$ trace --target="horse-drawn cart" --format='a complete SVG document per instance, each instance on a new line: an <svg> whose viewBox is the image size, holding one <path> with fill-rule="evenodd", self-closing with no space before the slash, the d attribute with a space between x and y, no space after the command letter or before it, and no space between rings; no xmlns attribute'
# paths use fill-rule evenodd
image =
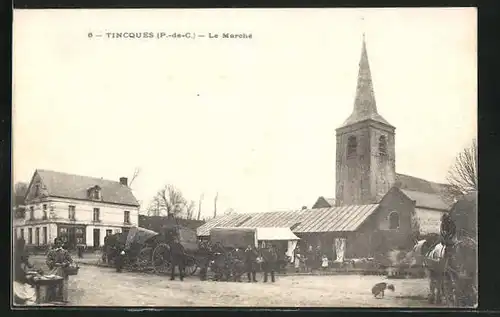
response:
<svg viewBox="0 0 500 317"><path fill-rule="evenodd" d="M122 251L125 252L124 261L125 267L130 270L135 270L144 271L151 268L151 260L154 247L156 245L159 234L153 231L139 227L133 227L127 232L110 235L105 238L103 260L109 264L113 264L118 256Z"/></svg>
<svg viewBox="0 0 500 317"><path fill-rule="evenodd" d="M185 251L184 258L183 260L186 273L190 275L194 275L199 267L199 256L198 239L194 230L182 226L172 225L174 226L165 227L152 253L152 262L155 273L164 274L171 270L172 255L170 251L170 242L171 244L176 238L183 247Z"/></svg>
<svg viewBox="0 0 500 317"><path fill-rule="evenodd" d="M126 233L120 233L106 237L105 242L105 252L104 257L108 263L113 263L117 255L124 250L125 254L125 267L130 270L145 271L153 271L159 274L165 274L171 269L172 256L170 250L170 243L172 243L174 238L177 238L186 251L184 257L186 273L193 275L196 273L198 266L198 261L197 257L198 245L195 231L182 227L174 226L165 229L160 233L140 227L133 227Z"/></svg>

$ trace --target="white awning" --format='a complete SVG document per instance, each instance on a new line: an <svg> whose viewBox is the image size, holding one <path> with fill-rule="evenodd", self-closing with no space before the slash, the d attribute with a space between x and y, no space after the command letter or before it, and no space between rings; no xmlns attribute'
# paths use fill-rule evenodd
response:
<svg viewBox="0 0 500 317"><path fill-rule="evenodd" d="M256 228L257 232L257 240L260 241L272 241L283 240L288 241L295 240L299 240L299 238L289 229L291 228L283 227L277 227L279 228L274 227L262 228L258 227Z"/></svg>

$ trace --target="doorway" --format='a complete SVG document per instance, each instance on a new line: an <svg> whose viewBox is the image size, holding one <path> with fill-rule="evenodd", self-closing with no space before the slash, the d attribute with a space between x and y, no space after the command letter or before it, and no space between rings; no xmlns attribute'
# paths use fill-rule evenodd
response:
<svg viewBox="0 0 500 317"><path fill-rule="evenodd" d="M94 247L98 248L100 245L100 229L94 229L93 232L93 238L94 244L93 242Z"/></svg>
<svg viewBox="0 0 500 317"><path fill-rule="evenodd" d="M67 248L71 250L73 250L75 246L75 227L69 227L67 237L68 235L67 244Z"/></svg>

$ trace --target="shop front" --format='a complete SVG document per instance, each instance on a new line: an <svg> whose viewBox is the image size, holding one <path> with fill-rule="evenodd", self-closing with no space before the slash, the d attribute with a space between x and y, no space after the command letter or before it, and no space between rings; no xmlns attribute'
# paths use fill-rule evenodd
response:
<svg viewBox="0 0 500 317"><path fill-rule="evenodd" d="M58 237L62 238L68 249L75 249L77 244L86 244L85 225L58 225L57 232Z"/></svg>

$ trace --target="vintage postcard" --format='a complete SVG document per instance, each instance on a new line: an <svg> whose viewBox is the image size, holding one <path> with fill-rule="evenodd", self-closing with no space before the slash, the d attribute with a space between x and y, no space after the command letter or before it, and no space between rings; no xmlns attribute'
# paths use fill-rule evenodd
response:
<svg viewBox="0 0 500 317"><path fill-rule="evenodd" d="M230 307L478 307L477 256L477 13L475 8L396 8L388 9L271 9L13 10L13 238L12 307L41 306L125 306L154 307L177 306Z"/></svg>

